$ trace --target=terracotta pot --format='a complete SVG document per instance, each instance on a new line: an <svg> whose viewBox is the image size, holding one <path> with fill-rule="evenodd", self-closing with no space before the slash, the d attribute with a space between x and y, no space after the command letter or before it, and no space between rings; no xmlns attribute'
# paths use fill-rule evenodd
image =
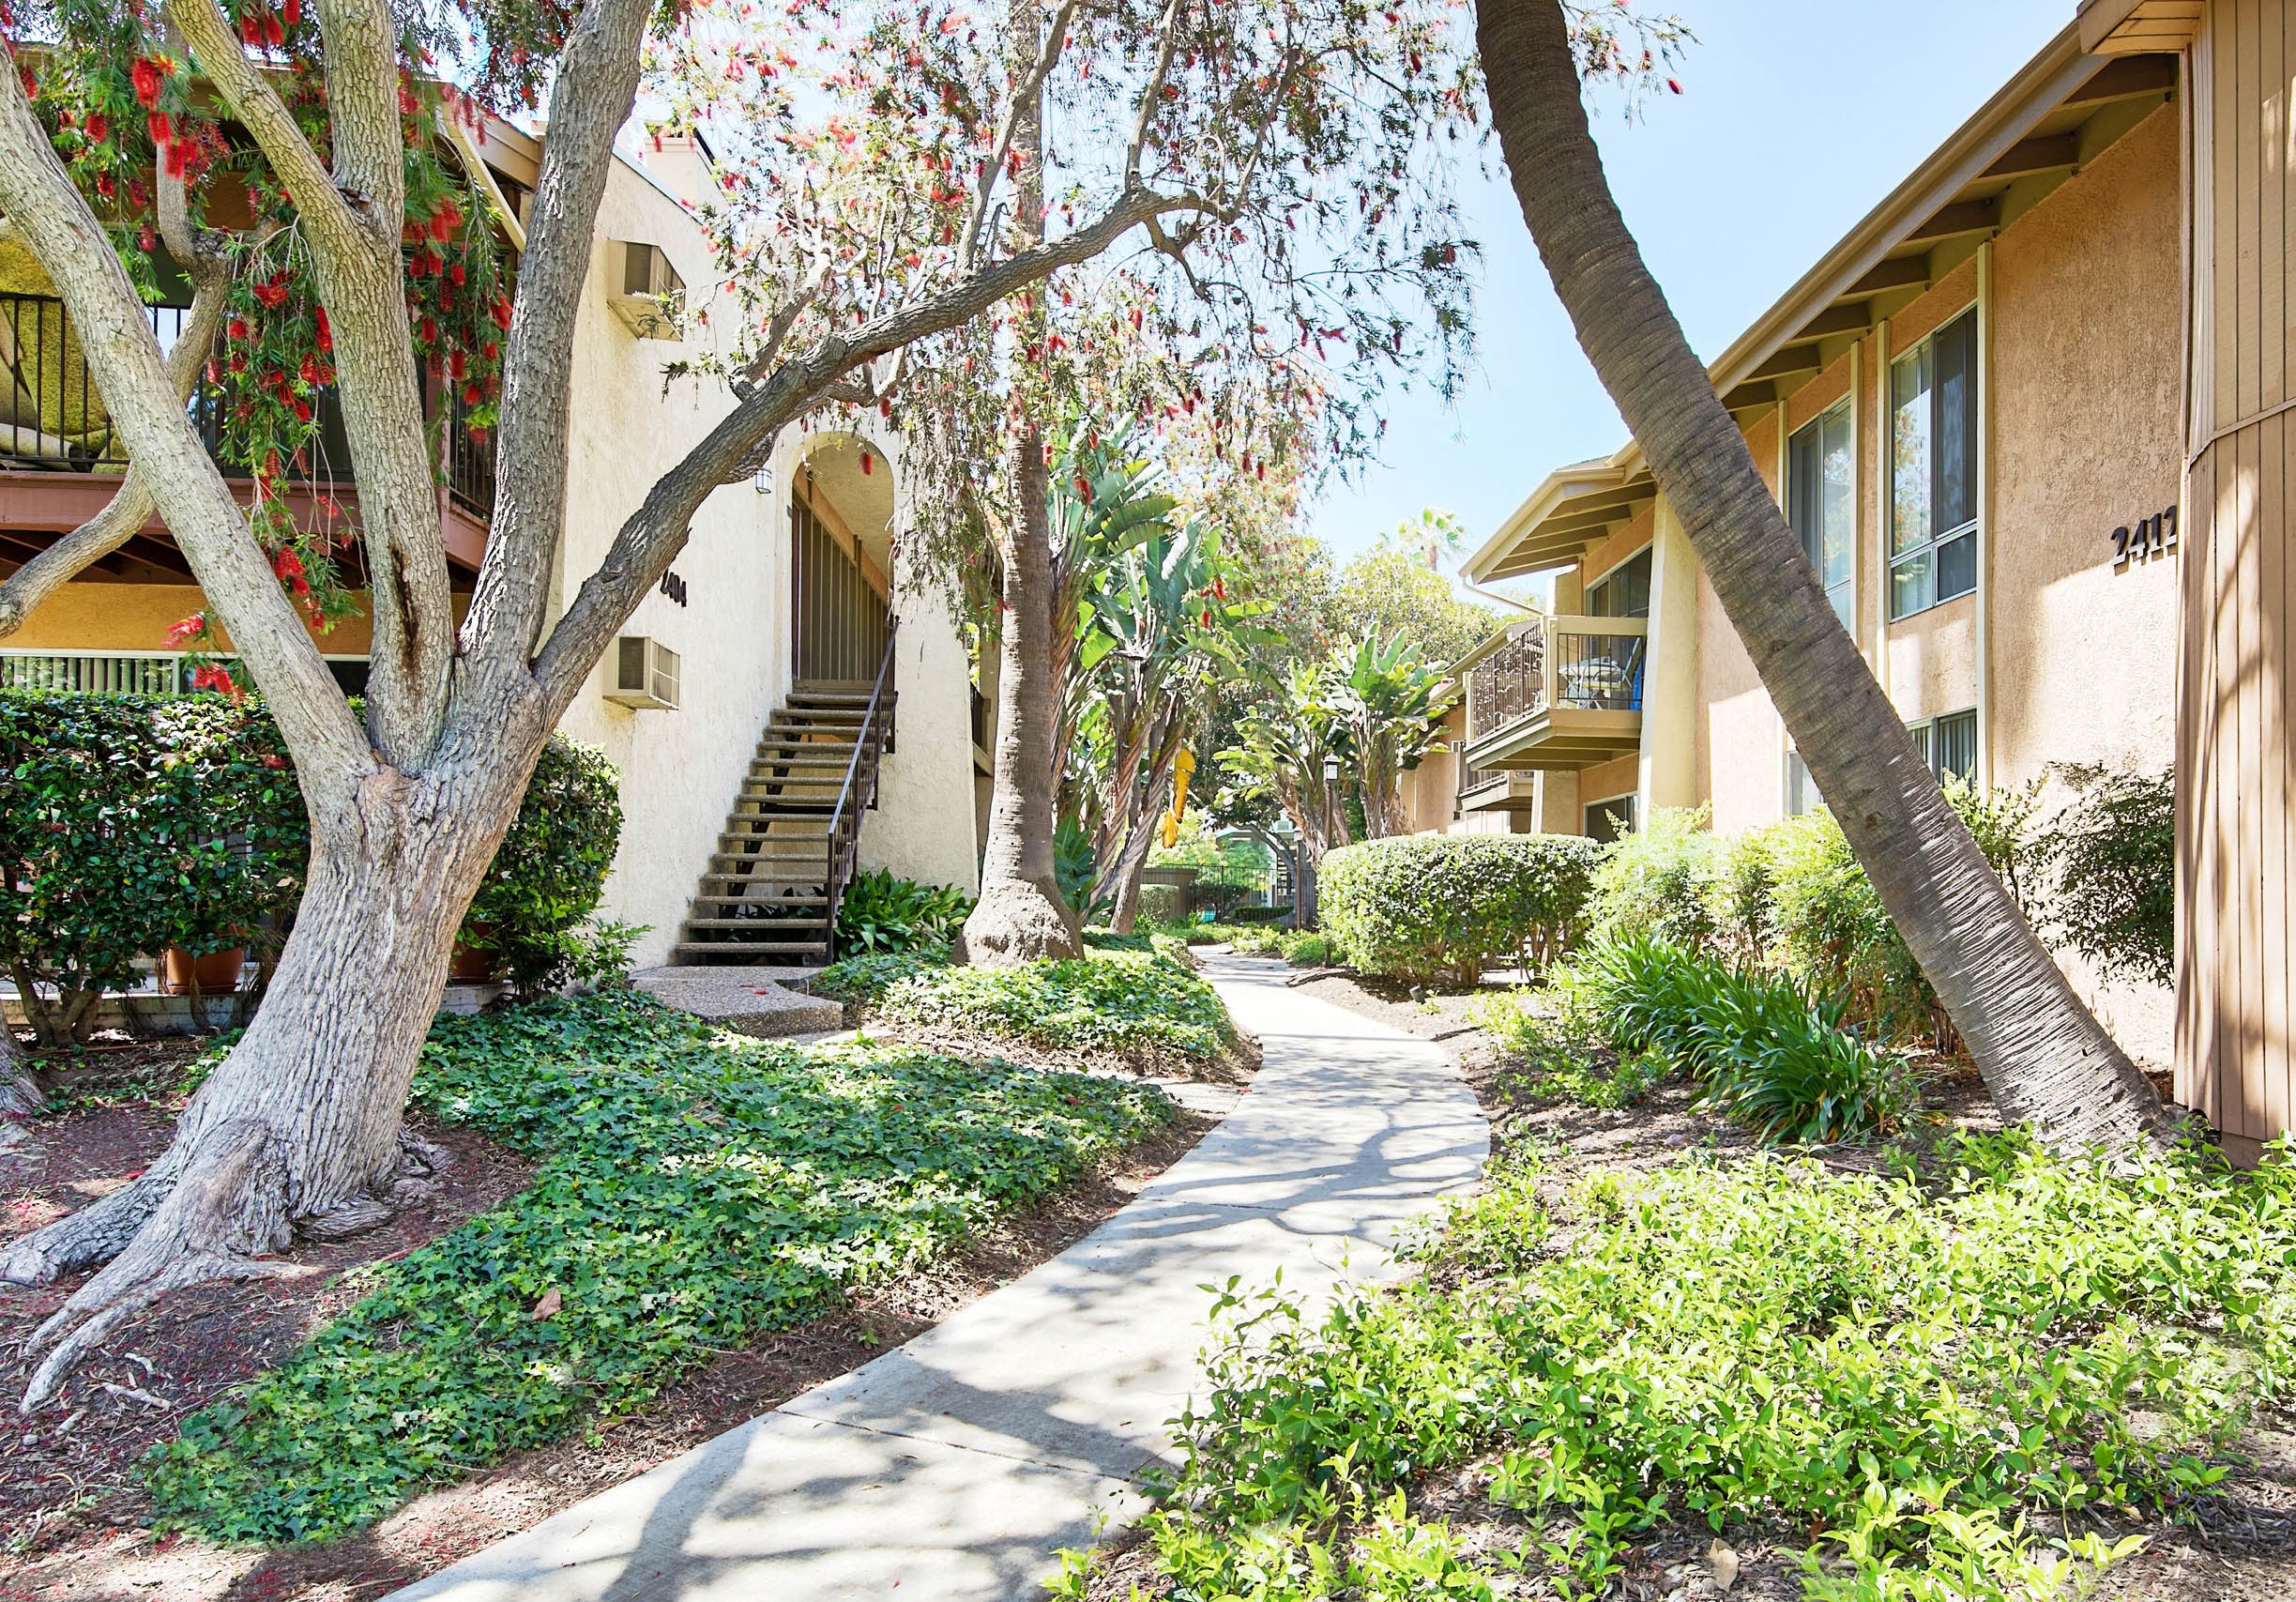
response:
<svg viewBox="0 0 2296 1602"><path fill-rule="evenodd" d="M224 996L237 992L246 958L246 947L236 947L195 955L182 947L170 946L161 953L160 967L160 987L162 994L177 996L198 993L206 996Z"/></svg>
<svg viewBox="0 0 2296 1602"><path fill-rule="evenodd" d="M486 984L494 979L500 961L500 954L493 950L475 948L459 937L449 954L449 981L457 984ZM493 924L475 922L468 926L468 934L481 938L491 937Z"/></svg>

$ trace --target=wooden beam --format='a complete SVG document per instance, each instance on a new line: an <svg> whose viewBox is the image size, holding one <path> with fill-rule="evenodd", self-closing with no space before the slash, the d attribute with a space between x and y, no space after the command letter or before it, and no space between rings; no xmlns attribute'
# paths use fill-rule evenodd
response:
<svg viewBox="0 0 2296 1602"><path fill-rule="evenodd" d="M1733 413L1758 409L1775 404L1779 398L1776 383L1767 380L1759 380L1740 385L1722 398L1726 408Z"/></svg>
<svg viewBox="0 0 2296 1602"><path fill-rule="evenodd" d="M2069 108L2099 105L2113 100L2173 91L2178 85L2179 61L2177 56L2161 54L2121 56L2107 63L2060 103Z"/></svg>
<svg viewBox="0 0 2296 1602"><path fill-rule="evenodd" d="M1809 320L1793 337L1789 343L1810 343L1837 335L1863 333L1873 328L1875 319L1871 307L1862 301L1845 301L1827 308Z"/></svg>
<svg viewBox="0 0 2296 1602"><path fill-rule="evenodd" d="M1925 254L1886 258L1843 292L1842 299L1863 298L1898 289L1912 287L1926 288L1930 282L1929 265Z"/></svg>
<svg viewBox="0 0 2296 1602"><path fill-rule="evenodd" d="M1746 376L1748 381L1793 376L1817 372L1822 365L1820 354L1814 346L1789 344L1751 371Z"/></svg>
<svg viewBox="0 0 2296 1602"><path fill-rule="evenodd" d="M1996 200L1987 199L1949 204L1906 236L1905 242L1918 244L1932 243L1967 235L1991 232L1999 225L1999 206Z"/></svg>
<svg viewBox="0 0 2296 1602"><path fill-rule="evenodd" d="M2015 145L1984 171L1982 176L1988 179L2012 179L2053 172L2073 170L2078 163L2078 141L2075 133L2030 137Z"/></svg>

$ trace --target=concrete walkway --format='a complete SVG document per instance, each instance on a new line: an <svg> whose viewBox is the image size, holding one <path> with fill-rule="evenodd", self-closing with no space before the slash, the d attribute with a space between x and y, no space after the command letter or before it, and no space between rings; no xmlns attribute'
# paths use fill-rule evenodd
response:
<svg viewBox="0 0 2296 1602"><path fill-rule="evenodd" d="M1485 1122L1441 1049L1285 987L1277 963L1213 955L1206 966L1242 1027L1262 1038L1266 1064L1234 1111L1191 1153L1078 1244L893 1351L668 1463L396 1594L391 1602L821 1602L846 1598L1003 1601L1035 1596L1058 1548L1091 1545L1106 1524L1137 1517L1139 1472L1170 1448L1166 1426L1196 1384L1210 1285L1271 1280L1318 1292L1382 1271L1396 1225L1477 1178L1488 1147Z"/></svg>

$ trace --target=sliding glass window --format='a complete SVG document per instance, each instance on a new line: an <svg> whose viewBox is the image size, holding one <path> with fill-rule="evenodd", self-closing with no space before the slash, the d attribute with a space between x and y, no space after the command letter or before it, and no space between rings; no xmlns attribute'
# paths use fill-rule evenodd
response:
<svg viewBox="0 0 2296 1602"><path fill-rule="evenodd" d="M1842 625L1855 635L1855 566L1856 530L1854 451L1850 405L1847 400L1791 435L1788 450L1788 518Z"/></svg>
<svg viewBox="0 0 2296 1602"><path fill-rule="evenodd" d="M1891 378L1891 616L1897 619L1975 589L1977 567L1977 320L1974 309L1954 319L1893 364Z"/></svg>

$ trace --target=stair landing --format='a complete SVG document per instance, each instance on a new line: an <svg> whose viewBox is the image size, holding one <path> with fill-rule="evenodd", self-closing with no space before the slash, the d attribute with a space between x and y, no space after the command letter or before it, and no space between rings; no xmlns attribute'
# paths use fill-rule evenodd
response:
<svg viewBox="0 0 2296 1602"><path fill-rule="evenodd" d="M837 1003L798 989L821 971L820 967L681 966L640 970L631 976L636 987L670 1006L748 1034L767 1039L843 1030L843 1008Z"/></svg>

